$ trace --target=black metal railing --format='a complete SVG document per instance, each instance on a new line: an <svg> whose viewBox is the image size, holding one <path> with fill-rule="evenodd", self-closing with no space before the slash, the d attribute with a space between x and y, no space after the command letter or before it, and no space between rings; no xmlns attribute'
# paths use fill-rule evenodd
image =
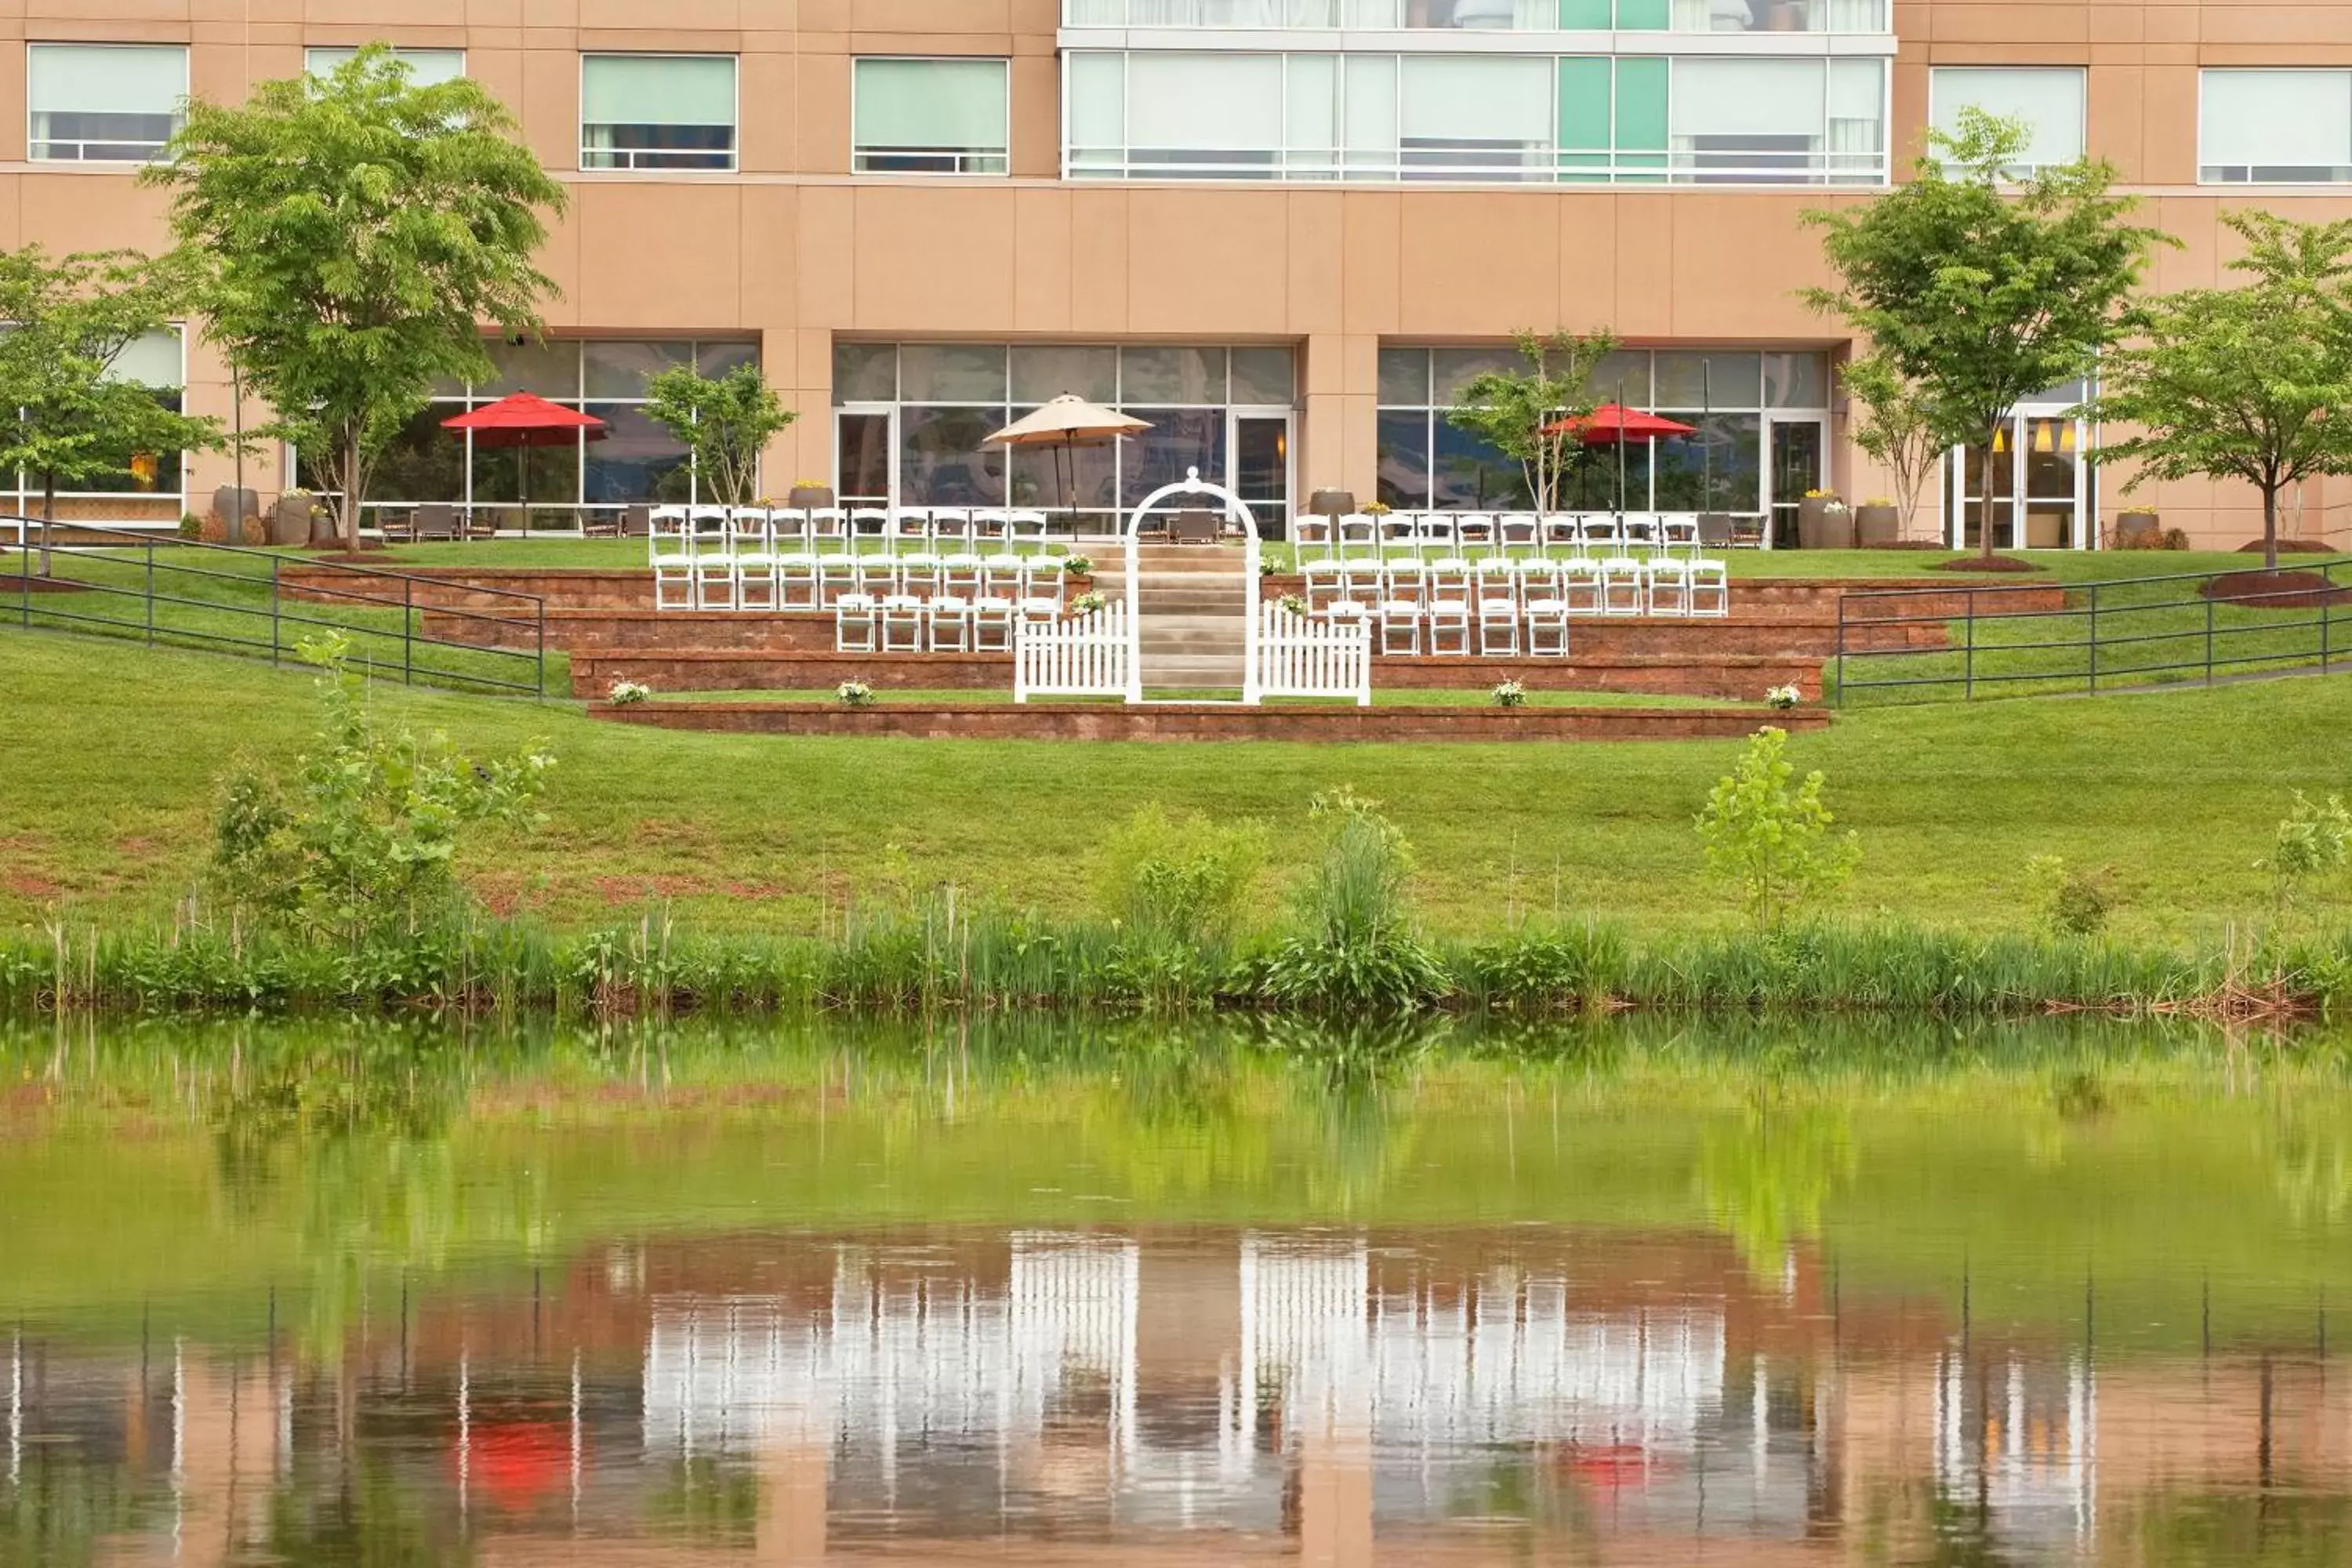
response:
<svg viewBox="0 0 2352 1568"><path fill-rule="evenodd" d="M305 639L332 631L349 639L357 664L381 678L457 689L545 697L547 615L540 595L353 564L77 521L0 517L0 603L8 605L5 620L25 628L47 627L284 660Z"/></svg>
<svg viewBox="0 0 2352 1568"><path fill-rule="evenodd" d="M2307 564L2290 559L2282 569L2309 579L2302 584L2271 583L2262 569L2173 574L2067 584L2044 580L1848 591L1839 597L1833 679L1840 707L1875 692L1885 701L1969 700L1983 696L2125 688L2325 670L2345 659L2347 636L2333 629L2340 621L2352 627L2352 561Z"/></svg>

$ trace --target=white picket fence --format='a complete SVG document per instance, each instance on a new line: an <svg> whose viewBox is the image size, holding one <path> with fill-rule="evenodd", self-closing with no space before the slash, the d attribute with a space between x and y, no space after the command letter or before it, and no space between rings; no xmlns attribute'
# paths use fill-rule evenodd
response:
<svg viewBox="0 0 2352 1568"><path fill-rule="evenodd" d="M1033 695L1128 695L1136 648L1128 605L1115 600L1100 608L1055 622L1019 622L1014 643L1014 701L1024 702Z"/></svg>
<svg viewBox="0 0 2352 1568"><path fill-rule="evenodd" d="M1257 676L1252 699L1274 696L1352 698L1360 707L1370 705L1370 625L1364 619L1314 620L1272 600L1259 605L1255 648Z"/></svg>

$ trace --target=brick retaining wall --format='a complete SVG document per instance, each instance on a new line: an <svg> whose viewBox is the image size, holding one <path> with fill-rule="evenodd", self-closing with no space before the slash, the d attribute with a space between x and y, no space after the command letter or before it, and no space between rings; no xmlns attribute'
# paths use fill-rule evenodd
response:
<svg viewBox="0 0 2352 1568"><path fill-rule="evenodd" d="M983 703L885 702L859 710L823 702L649 703L622 709L598 708L592 716L609 721L657 728L778 734L956 739L1104 741L1449 742L1468 743L1535 741L1667 740L1743 737L1767 723L1799 731L1825 728L1831 716L1818 708L1770 712L1752 709L1526 708L1276 706L1248 708L1237 704Z"/></svg>

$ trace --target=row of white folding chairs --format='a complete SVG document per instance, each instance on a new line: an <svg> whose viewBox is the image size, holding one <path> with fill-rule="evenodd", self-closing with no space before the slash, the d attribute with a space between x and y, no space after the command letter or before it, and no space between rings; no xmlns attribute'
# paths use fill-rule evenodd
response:
<svg viewBox="0 0 2352 1568"><path fill-rule="evenodd" d="M1303 570L1309 615L1324 614L1341 605L1357 606L1351 613L1403 613L1408 607L1510 602L1521 605L1559 602L1570 616L1654 616L1709 618L1728 616L1728 569L1721 560L1617 556L1596 560L1585 557L1468 560L1455 556L1425 564L1414 559L1308 563Z"/></svg>
<svg viewBox="0 0 2352 1568"><path fill-rule="evenodd" d="M648 546L650 559L677 553L817 552L846 546L886 551L931 549L996 549L1025 553L1050 550L1045 512L960 509L779 509L708 506L656 508L649 518Z"/></svg>
<svg viewBox="0 0 2352 1568"><path fill-rule="evenodd" d="M1301 563L1313 559L1381 558L1399 554L1431 560L1444 556L1565 554L1612 556L1633 552L1696 553L1701 543L1697 513L1393 512L1382 515L1349 514L1337 518L1304 517L1293 521L1293 539Z"/></svg>
<svg viewBox="0 0 2352 1568"><path fill-rule="evenodd" d="M843 595L834 603L836 650L854 653L1011 651L1017 625L1023 621L1049 623L1060 617L1059 598L1042 596L1016 598L992 594L981 595L892 593L879 595L859 592Z"/></svg>
<svg viewBox="0 0 2352 1568"><path fill-rule="evenodd" d="M656 609L817 610L850 595L929 596L939 593L966 597L1046 598L1059 605L1064 585L1065 560L1061 555L957 552L858 553L840 548L819 555L803 552L702 554L655 562Z"/></svg>

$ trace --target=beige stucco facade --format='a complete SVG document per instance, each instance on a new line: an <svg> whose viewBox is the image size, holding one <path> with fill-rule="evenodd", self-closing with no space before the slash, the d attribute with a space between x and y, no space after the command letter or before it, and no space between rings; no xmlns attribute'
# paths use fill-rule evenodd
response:
<svg viewBox="0 0 2352 1568"><path fill-rule="evenodd" d="M802 419L772 453L771 473L831 474L832 345L840 338L1286 343L1299 351L1295 487L1373 490L1377 354L1384 342L1475 343L1525 326L1609 327L1633 343L1844 347L1844 334L1795 297L1824 273L1801 212L1838 197L1816 189L1324 188L1268 184L1061 182L1055 0L0 0L0 245L71 249L160 244L162 198L121 169L27 163L25 40L184 42L194 92L220 100L302 68L304 47L385 37L406 47L464 47L467 71L513 107L530 146L572 191L544 261L562 291L545 312L556 335L750 336ZM2352 216L2352 187L2225 192L2196 184L2199 68L2223 65L2352 65L2352 8L2339 5L2024 3L2021 0L1896 0L1890 140L1897 167L1917 148L1935 64L2052 64L2087 67L2088 148L2114 161L2155 221L2182 242L2156 259L2155 288L2215 282L2227 270L2222 211L2250 202L2311 217ZM1011 174L1001 177L876 176L850 173L850 61L859 54L983 55L1011 59ZM579 174L580 53L598 50L723 52L740 57L740 173ZM2197 483L2144 492L2202 539L2233 542L2255 522L2251 496ZM219 363L195 343L188 358L191 411L226 414L230 396ZM2343 485L2305 495L2302 532L2352 529ZM1830 479L1856 497L1882 483L1856 466L1833 405ZM192 496L226 479L226 458L196 464ZM282 483L274 456L249 462L247 479L266 490ZM2120 504L2119 474L2102 482L2100 523Z"/></svg>

